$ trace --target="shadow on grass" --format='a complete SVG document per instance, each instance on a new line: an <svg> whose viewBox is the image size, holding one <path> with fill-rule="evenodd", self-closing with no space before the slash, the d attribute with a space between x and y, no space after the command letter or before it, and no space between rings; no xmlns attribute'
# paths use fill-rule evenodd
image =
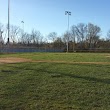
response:
<svg viewBox="0 0 110 110"><path fill-rule="evenodd" d="M66 73L58 72L58 70L56 74L56 72L49 71L44 69L40 69L41 72L45 72L50 74L52 78L60 78L66 76L67 77L79 79L85 80L96 83L97 81L99 83L110 84L110 79L109 78L103 79L93 77L87 76L82 76L74 74Z"/></svg>
<svg viewBox="0 0 110 110"><path fill-rule="evenodd" d="M69 76L67 77L74 78L81 79L93 82L97 82L101 83L110 84L110 79L101 79L87 76L80 76L72 74L62 74L65 76Z"/></svg>
<svg viewBox="0 0 110 110"><path fill-rule="evenodd" d="M48 67L49 69L51 65L51 68L55 67L55 64L51 63L53 64L45 65L46 66L43 65L42 69L41 67L39 68L34 69L36 68L32 68L32 66L30 66L30 64L25 63L28 65L17 67L16 68L20 70L30 70L40 73L44 72L48 74L50 74L51 78L63 78L64 76L72 78L80 79L85 80L92 82L97 82L101 83L110 84L110 79L109 78L103 79L98 78L94 77L86 76L82 76L74 74L60 72L58 71L55 72L50 70L49 72ZM11 71L2 70L2 71L7 73L8 71L8 73Z"/></svg>
<svg viewBox="0 0 110 110"><path fill-rule="evenodd" d="M66 76L72 78L80 79L85 80L92 82L96 82L94 83L98 82L99 83L110 84L110 79L108 78L109 79L105 78L107 79L102 79L88 76L82 76L74 74L66 73L61 72L57 71L57 72L47 70L47 68L51 68L49 67L45 66L47 67L42 68L44 69L40 68L39 70L36 70L40 72L45 72L50 74L52 78L60 78L64 76ZM51 64L52 69L55 65L55 64ZM87 66L86 64L85 66ZM58 64L56 64L56 65L57 65ZM93 64L93 66L94 66L94 65ZM52 66L53 66L53 67L52 68Z"/></svg>

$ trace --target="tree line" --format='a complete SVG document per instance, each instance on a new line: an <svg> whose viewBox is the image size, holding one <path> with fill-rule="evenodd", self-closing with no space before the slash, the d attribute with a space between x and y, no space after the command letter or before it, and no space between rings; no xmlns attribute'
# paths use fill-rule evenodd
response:
<svg viewBox="0 0 110 110"><path fill-rule="evenodd" d="M47 36L43 36L40 31L33 29L32 29L31 33L26 32L25 33L23 29L19 28L21 27L11 25L10 28L10 45L17 46L33 46L37 48L46 48L57 49L61 49L65 51L66 51L67 45L68 42L68 47L69 51L83 50L98 49L110 49L110 30L108 30L106 37L101 38L101 33L102 31L100 27L92 23L84 24L86 23L80 23L76 25L72 25L69 31L64 32L64 34L60 36L58 36L57 32L50 32ZM6 26L1 23L0 24L0 45L7 45L7 38L8 28L6 24Z"/></svg>

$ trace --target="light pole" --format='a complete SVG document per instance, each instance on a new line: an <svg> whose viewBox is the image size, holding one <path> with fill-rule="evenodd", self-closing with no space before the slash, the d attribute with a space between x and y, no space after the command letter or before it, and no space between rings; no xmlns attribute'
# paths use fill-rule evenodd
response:
<svg viewBox="0 0 110 110"><path fill-rule="evenodd" d="M10 0L8 0L8 37L7 42L9 45L10 39L9 41L10 33Z"/></svg>
<svg viewBox="0 0 110 110"><path fill-rule="evenodd" d="M22 42L24 43L23 37L24 35L24 21L21 21L22 25L23 32L22 33Z"/></svg>
<svg viewBox="0 0 110 110"><path fill-rule="evenodd" d="M68 15L68 31L69 33L69 17L71 14L71 12L69 11L65 11L65 15ZM69 34L68 32L67 35L67 53L69 51L69 47L68 42L69 44L69 40L68 36L69 38Z"/></svg>

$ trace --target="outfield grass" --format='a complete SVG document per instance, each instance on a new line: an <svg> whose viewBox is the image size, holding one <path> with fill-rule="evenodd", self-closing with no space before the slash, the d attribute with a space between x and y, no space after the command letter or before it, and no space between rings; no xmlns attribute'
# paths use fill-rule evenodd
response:
<svg viewBox="0 0 110 110"><path fill-rule="evenodd" d="M65 61L68 63L57 63L53 62L43 63L34 62L28 63L4 64L0 64L0 110L110 110L110 64L71 64L67 62L110 62L110 57L108 57L110 54L76 53L72 54L57 53L28 53L26 54L10 54L0 55L0 57L15 57L28 58L34 60L41 61L45 60L54 61Z"/></svg>

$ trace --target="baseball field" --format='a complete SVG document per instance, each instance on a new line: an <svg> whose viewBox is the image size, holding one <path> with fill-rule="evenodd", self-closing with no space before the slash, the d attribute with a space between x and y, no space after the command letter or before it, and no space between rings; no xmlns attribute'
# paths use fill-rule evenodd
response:
<svg viewBox="0 0 110 110"><path fill-rule="evenodd" d="M110 53L18 53L16 54L0 54L0 110L110 110Z"/></svg>

